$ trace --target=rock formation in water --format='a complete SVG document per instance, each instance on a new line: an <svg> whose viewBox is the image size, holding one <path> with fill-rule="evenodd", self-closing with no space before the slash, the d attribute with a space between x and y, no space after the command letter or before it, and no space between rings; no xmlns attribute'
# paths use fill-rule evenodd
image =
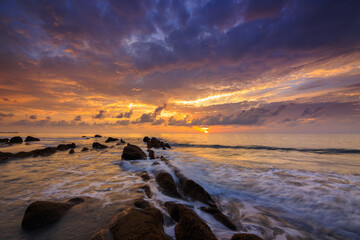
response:
<svg viewBox="0 0 360 240"><path fill-rule="evenodd" d="M122 158L124 160L146 160L147 156L146 156L145 152L142 151L140 147L133 145L129 144L123 149Z"/></svg>
<svg viewBox="0 0 360 240"><path fill-rule="evenodd" d="M37 138L31 136L27 136L25 140L25 142L36 141L41 141L39 140L41 139Z"/></svg>

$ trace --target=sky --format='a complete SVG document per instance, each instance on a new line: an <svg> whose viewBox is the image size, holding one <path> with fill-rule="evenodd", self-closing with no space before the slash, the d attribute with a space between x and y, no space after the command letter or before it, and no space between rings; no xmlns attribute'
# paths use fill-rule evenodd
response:
<svg viewBox="0 0 360 240"><path fill-rule="evenodd" d="M360 0L314 0L310 1L292 0L144 0L59 0L0 0L0 131L80 131L184 133L360 133Z"/></svg>

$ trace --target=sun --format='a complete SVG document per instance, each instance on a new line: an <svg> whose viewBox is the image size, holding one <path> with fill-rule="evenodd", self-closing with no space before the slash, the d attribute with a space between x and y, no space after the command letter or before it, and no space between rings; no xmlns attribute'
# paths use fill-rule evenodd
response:
<svg viewBox="0 0 360 240"><path fill-rule="evenodd" d="M208 134L209 132L209 128L205 127L200 128L202 127L194 127L194 129L203 133Z"/></svg>

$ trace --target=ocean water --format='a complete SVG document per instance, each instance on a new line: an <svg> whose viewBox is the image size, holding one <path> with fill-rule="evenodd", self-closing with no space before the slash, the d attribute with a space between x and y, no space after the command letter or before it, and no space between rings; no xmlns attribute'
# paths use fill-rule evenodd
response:
<svg viewBox="0 0 360 240"><path fill-rule="evenodd" d="M360 239L360 135L242 134L160 134L156 136L167 141L172 145L172 150L154 150L157 156L163 155L187 177L202 185L213 197L222 212L234 222L239 231L233 232L199 209L203 204L196 202L190 202L194 209L208 224L219 239L230 239L235 232L246 232L254 233L266 239ZM62 143L76 143L75 154L69 155L67 151L57 153L51 156L13 160L0 164L0 239L87 239L101 228L108 228L109 222L116 212L131 206L134 199L145 196L140 187L145 184L138 175L139 171L146 170L153 176L160 170L172 171L162 161L159 165L151 166L155 160L139 161L122 161L121 154L124 146L108 142L109 149L80 152L83 146L90 147L95 140L103 144L108 136L121 138L146 150L146 145L141 141L145 134L108 134L99 139L89 138L81 138L81 135L93 136L95 134L29 134L25 133L11 134L2 133L0 137L24 136L30 135L41 138L40 142L8 146L0 145L0 151L7 152L28 151ZM31 232L21 230L21 221L26 208L32 202L38 200L64 201L75 196L89 197L85 203L75 206L58 222L45 229ZM165 231L174 238L174 223L168 220L163 203L167 201L185 202L165 196L158 189L153 177L149 183L154 196L150 199L145 198L165 214Z"/></svg>

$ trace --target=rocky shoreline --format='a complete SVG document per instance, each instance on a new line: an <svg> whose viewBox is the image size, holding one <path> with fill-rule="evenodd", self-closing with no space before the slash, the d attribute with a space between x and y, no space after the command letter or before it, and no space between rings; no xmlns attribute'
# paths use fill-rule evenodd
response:
<svg viewBox="0 0 360 240"><path fill-rule="evenodd" d="M158 190L165 195L175 200L162 202L161 201L160 206L155 206L151 200L153 194L150 187L147 183L139 188L145 193L143 199L134 199L133 207L124 209L115 215L109 225L109 229L100 229L90 240L100 240L109 239L105 232L110 231L114 240L127 239L173 239L164 232L164 218L167 221L172 221L175 226L175 236L177 240L194 239L217 239L211 228L207 225L206 220L202 219L195 211L191 203L196 202L201 204L200 210L207 214L227 228L234 232L232 240L263 239L256 235L247 233L236 233L237 227L242 225L234 222L221 212L221 206L218 206L209 193L200 185L191 179L189 179L175 166L171 164L171 161L163 156L156 156L154 149L161 149L165 150L171 148L170 144L154 137L144 137L143 141L148 147L147 154L139 147L129 143L125 146L121 157L123 161L140 160L145 161L158 159L158 161L153 161L153 166L158 165L160 161L164 162L169 168L171 172L163 170L153 173L142 171L137 174L145 183L153 178L156 181ZM88 200L82 197L76 197L65 202L37 201L30 204L26 210L22 222L22 226L25 231L31 231L44 228L48 225L53 224L57 221L75 206ZM12 159L29 157L46 156L52 155L58 151L65 151L69 150L70 155L76 153L75 148L77 147L74 142L70 144L61 144L56 147L50 147L26 152L12 153L0 152L0 162L4 162ZM92 150L104 149L109 146L96 142L92 143ZM121 139L113 138L109 137L104 143L118 142L119 145L126 143ZM185 204L180 204L175 201L180 200ZM89 151L85 147L81 151ZM102 138L99 134L95 138Z"/></svg>

